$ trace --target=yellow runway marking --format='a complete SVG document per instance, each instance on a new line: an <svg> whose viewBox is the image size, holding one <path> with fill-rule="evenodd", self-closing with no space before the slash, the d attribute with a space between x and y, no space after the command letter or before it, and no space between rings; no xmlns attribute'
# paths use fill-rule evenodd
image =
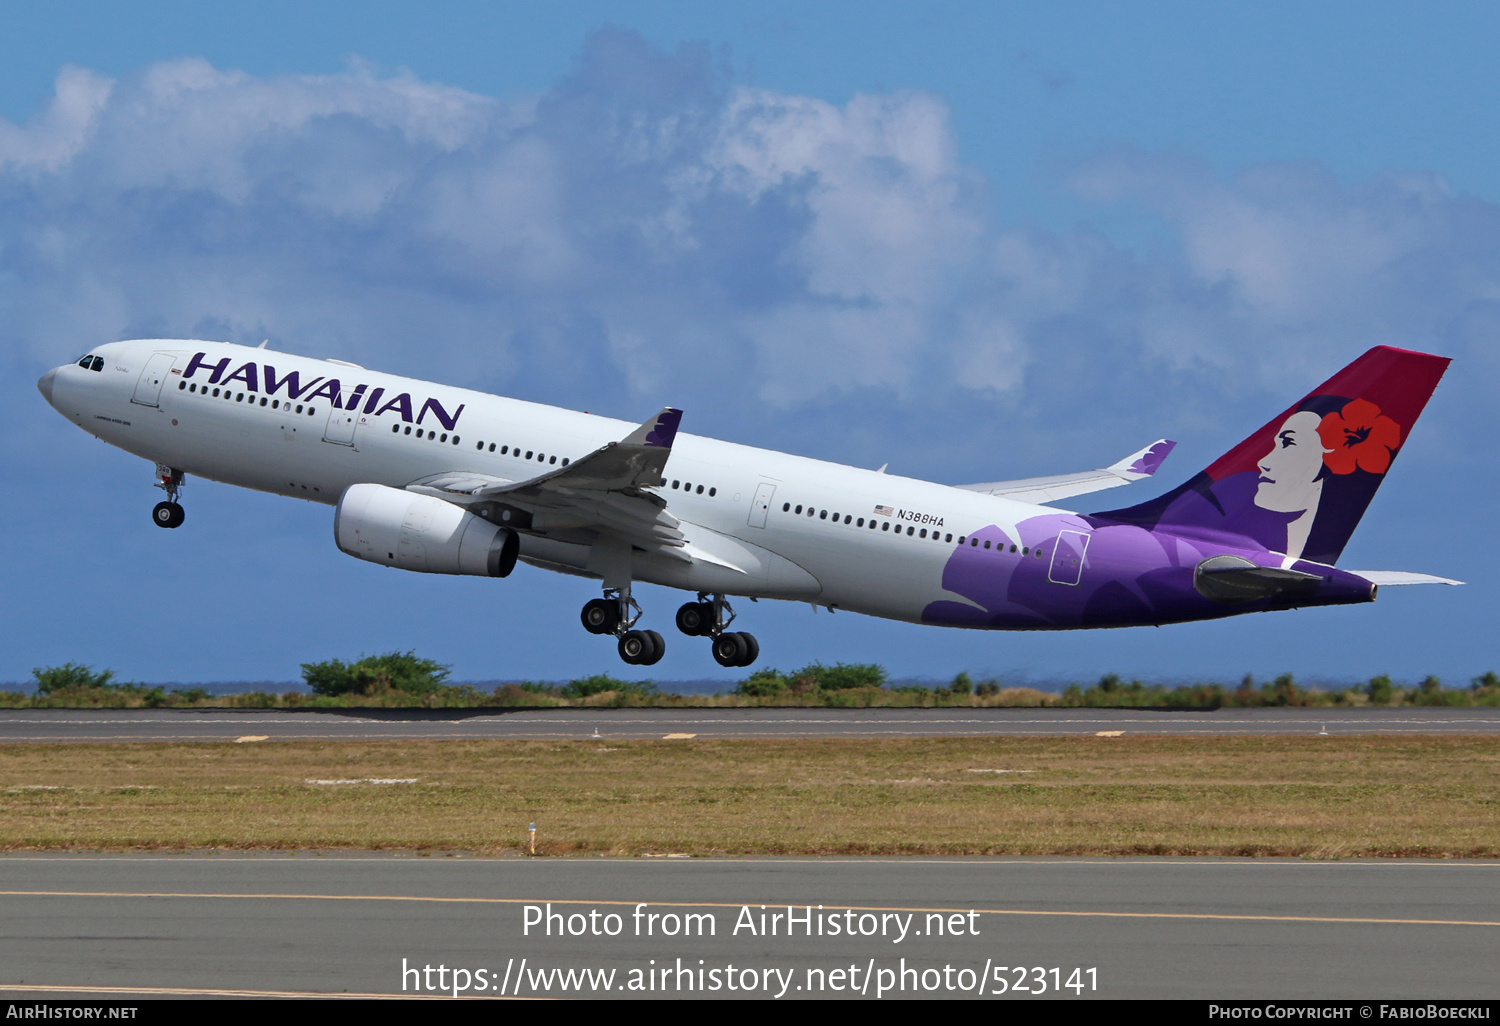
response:
<svg viewBox="0 0 1500 1026"><path fill-rule="evenodd" d="M17 891L0 891L0 897L12 897L263 900L348 901L433 903L495 905L542 904L634 907L638 905L671 908L738 908L759 902L709 902L600 900L584 899L463 897L379 895L300 894L284 893ZM831 905L827 907L859 912L934 913L974 912L980 914L1021 916L1184 920L1409 925L1500 927L1500 921L1485 921L1356 917L1107 911L1099 910L1046 910L983 908ZM768 908L797 903L766 902Z"/></svg>

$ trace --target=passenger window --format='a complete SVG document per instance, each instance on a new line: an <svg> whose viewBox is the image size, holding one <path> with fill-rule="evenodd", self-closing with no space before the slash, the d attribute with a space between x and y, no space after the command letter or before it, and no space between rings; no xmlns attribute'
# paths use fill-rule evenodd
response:
<svg viewBox="0 0 1500 1026"><path fill-rule="evenodd" d="M703 494L704 490L704 486L700 485L696 486L696 494Z"/></svg>
<svg viewBox="0 0 1500 1026"><path fill-rule="evenodd" d="M807 512L807 516L811 517L815 515L816 511L813 507L808 507Z"/></svg>
<svg viewBox="0 0 1500 1026"><path fill-rule="evenodd" d="M1017 547L1015 544L1011 544L1009 550L1013 554L1017 552Z"/></svg>
<svg viewBox="0 0 1500 1026"><path fill-rule="evenodd" d="M527 451L525 457L528 460L532 459L533 455L533 451Z"/></svg>
<svg viewBox="0 0 1500 1026"><path fill-rule="evenodd" d="M404 431L404 435L410 436L412 432L412 428L409 426L405 426Z"/></svg>
<svg viewBox="0 0 1500 1026"><path fill-rule="evenodd" d="M680 484L679 480L673 480L671 483L671 488L675 490L679 488Z"/></svg>
<svg viewBox="0 0 1500 1026"><path fill-rule="evenodd" d="M1022 553L1024 555L1030 555L1030 548L1023 548Z"/></svg>
<svg viewBox="0 0 1500 1026"><path fill-rule="evenodd" d="M803 508L800 504L795 507L795 513L799 515L803 512Z"/></svg>
<svg viewBox="0 0 1500 1026"><path fill-rule="evenodd" d="M236 397L236 402L242 402L244 398L244 393L238 393Z"/></svg>
<svg viewBox="0 0 1500 1026"><path fill-rule="evenodd" d="M906 532L907 536L913 536L915 528L911 527L907 527Z"/></svg>
<svg viewBox="0 0 1500 1026"><path fill-rule="evenodd" d="M501 455L507 455L509 451L509 445L501 445Z"/></svg>
<svg viewBox="0 0 1500 1026"><path fill-rule="evenodd" d="M187 382L179 382L179 390L185 390Z"/></svg>
<svg viewBox="0 0 1500 1026"><path fill-rule="evenodd" d="M456 446L460 443L460 436L454 435L452 439L452 444Z"/></svg>
<svg viewBox="0 0 1500 1026"><path fill-rule="evenodd" d="M562 466L568 466L570 463L570 459L565 457L564 457L562 461Z"/></svg>
<svg viewBox="0 0 1500 1026"><path fill-rule="evenodd" d="M219 397L220 392L220 388L215 388L212 394L215 398Z"/></svg>
<svg viewBox="0 0 1500 1026"><path fill-rule="evenodd" d="M189 393L197 393L197 386L195 382L189 386Z"/></svg>
<svg viewBox="0 0 1500 1026"><path fill-rule="evenodd" d="M440 439L441 442L447 442L448 438L447 433L443 433ZM429 438L431 435L429 432Z"/></svg>
<svg viewBox="0 0 1500 1026"><path fill-rule="evenodd" d="M691 483L687 482L683 482L683 491L691 491L692 487Z"/></svg>
<svg viewBox="0 0 1500 1026"><path fill-rule="evenodd" d="M927 531L925 528L920 531L919 537L923 539L927 538Z"/></svg>
<svg viewBox="0 0 1500 1026"><path fill-rule="evenodd" d="M281 404L279 400L272 400L272 410L279 409Z"/></svg>
<svg viewBox="0 0 1500 1026"><path fill-rule="evenodd" d="M857 527L863 528L865 523L864 518L859 518L856 523Z"/></svg>
<svg viewBox="0 0 1500 1026"><path fill-rule="evenodd" d="M986 540L983 547L986 549L991 549L991 541Z"/></svg>
<svg viewBox="0 0 1500 1026"><path fill-rule="evenodd" d="M847 525L851 523L852 519L851 515L845 515L843 519L844 524Z"/></svg>
<svg viewBox="0 0 1500 1026"><path fill-rule="evenodd" d="M946 543L950 543L953 541L953 537L951 533L946 535L944 539ZM960 544L963 542L960 538Z"/></svg>
<svg viewBox="0 0 1500 1026"><path fill-rule="evenodd" d="M488 447L488 452L496 452L496 446L494 443L490 443Z"/></svg>
<svg viewBox="0 0 1500 1026"><path fill-rule="evenodd" d="M484 443L481 441L476 444L476 451L482 451L484 447Z"/></svg>
<svg viewBox="0 0 1500 1026"><path fill-rule="evenodd" d="M259 406L266 407L268 403L268 401L265 397L261 397L259 401Z"/></svg>
<svg viewBox="0 0 1500 1026"><path fill-rule="evenodd" d="M881 528L882 531L889 531L890 527L890 523L888 521L882 523Z"/></svg>
<svg viewBox="0 0 1500 1026"><path fill-rule="evenodd" d="M826 520L828 516L828 512L825 510L821 510L819 516L821 520Z"/></svg>
<svg viewBox="0 0 1500 1026"><path fill-rule="evenodd" d="M400 425L393 425L393 433L398 433L399 435L400 429Z"/></svg>
<svg viewBox="0 0 1500 1026"><path fill-rule="evenodd" d="M783 508L783 512L788 512L790 509L790 503L784 503Z"/></svg>
<svg viewBox="0 0 1500 1026"><path fill-rule="evenodd" d="M716 497L716 487L711 487L708 492L709 497Z"/></svg>
<svg viewBox="0 0 1500 1026"><path fill-rule="evenodd" d="M310 416L313 416L316 412L316 407L309 406L306 413Z"/></svg>
<svg viewBox="0 0 1500 1026"><path fill-rule="evenodd" d="M549 464L554 465L557 463L557 458L555 455L549 458Z"/></svg>

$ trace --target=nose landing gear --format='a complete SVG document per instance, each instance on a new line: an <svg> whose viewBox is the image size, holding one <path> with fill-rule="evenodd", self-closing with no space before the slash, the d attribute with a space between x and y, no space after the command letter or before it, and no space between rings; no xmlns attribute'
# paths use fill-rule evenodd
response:
<svg viewBox="0 0 1500 1026"><path fill-rule="evenodd" d="M153 508L152 515L153 522L159 527L173 529L181 526L185 518L185 512L177 500L185 479L185 472L160 464L156 465L157 479L156 486L166 492L167 500L159 503Z"/></svg>
<svg viewBox="0 0 1500 1026"><path fill-rule="evenodd" d="M689 636L707 636L712 638L712 652L716 662L725 667L743 667L751 665L758 659L759 647L754 635L744 632L730 632L726 629L735 617L734 611L722 594L715 594L709 601L700 593L700 601L682 605L675 616L678 630Z"/></svg>

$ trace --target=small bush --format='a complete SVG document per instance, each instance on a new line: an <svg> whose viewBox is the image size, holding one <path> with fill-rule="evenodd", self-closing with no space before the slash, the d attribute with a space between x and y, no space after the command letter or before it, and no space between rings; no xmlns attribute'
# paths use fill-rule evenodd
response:
<svg viewBox="0 0 1500 1026"><path fill-rule="evenodd" d="M32 672L38 694L47 695L67 689L105 689L110 687L114 674L112 670L106 669L95 673L90 666L69 661L61 666L53 667L34 668Z"/></svg>
<svg viewBox="0 0 1500 1026"><path fill-rule="evenodd" d="M301 665L303 680L313 692L320 695L371 694L382 691L392 691L420 695L435 692L443 687L450 671L449 667L433 661L416 657L413 650L366 657L350 664L337 659Z"/></svg>
<svg viewBox="0 0 1500 1026"><path fill-rule="evenodd" d="M557 691L560 696L568 698L584 698L612 691L618 695L642 696L659 694L659 688L651 681L631 682L618 679L606 674L597 674L588 677L572 680Z"/></svg>
<svg viewBox="0 0 1500 1026"><path fill-rule="evenodd" d="M1393 695L1393 684L1389 676L1382 674L1371 679L1367 686L1367 691L1371 704L1382 705L1387 705L1391 702Z"/></svg>
<svg viewBox="0 0 1500 1026"><path fill-rule="evenodd" d="M785 694L791 690L790 681L779 671L768 667L753 672L749 678L738 683L735 690L737 694L756 697L773 697Z"/></svg>

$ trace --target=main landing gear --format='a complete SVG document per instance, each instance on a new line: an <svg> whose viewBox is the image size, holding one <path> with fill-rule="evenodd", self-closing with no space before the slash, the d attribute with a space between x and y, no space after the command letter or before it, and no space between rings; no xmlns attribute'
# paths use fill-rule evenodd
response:
<svg viewBox="0 0 1500 1026"><path fill-rule="evenodd" d="M655 631L634 629L643 612L626 590L606 588L602 598L594 599L585 604L579 617L586 631L597 635L614 634L618 639L618 650L622 660L629 665L654 665L664 655L665 645L662 636ZM717 594L710 598L700 594L700 601L685 604L677 611L676 624L681 632L690 636L711 637L713 658L723 667L744 667L753 664L759 657L759 644L752 634L725 630L736 616L724 596Z"/></svg>
<svg viewBox="0 0 1500 1026"><path fill-rule="evenodd" d="M707 636L712 638L712 651L715 661L725 667L746 667L758 660L759 646L753 635L745 632L730 632L726 630L736 615L722 594L715 594L711 600L700 594L700 601L682 605L676 615L676 625L681 632L690 636Z"/></svg>
<svg viewBox="0 0 1500 1026"><path fill-rule="evenodd" d="M181 526L185 518L184 510L177 500L185 479L184 472L161 464L156 465L157 481L155 486L165 491L167 495L167 500L156 504L152 513L153 522L159 527L173 529Z"/></svg>
<svg viewBox="0 0 1500 1026"><path fill-rule="evenodd" d="M665 641L656 631L633 629L641 614L641 610L628 593L606 588L604 597L587 602L581 612L581 621L586 630L594 634L614 634L618 639L618 651L622 660L629 665L655 665L665 653Z"/></svg>

